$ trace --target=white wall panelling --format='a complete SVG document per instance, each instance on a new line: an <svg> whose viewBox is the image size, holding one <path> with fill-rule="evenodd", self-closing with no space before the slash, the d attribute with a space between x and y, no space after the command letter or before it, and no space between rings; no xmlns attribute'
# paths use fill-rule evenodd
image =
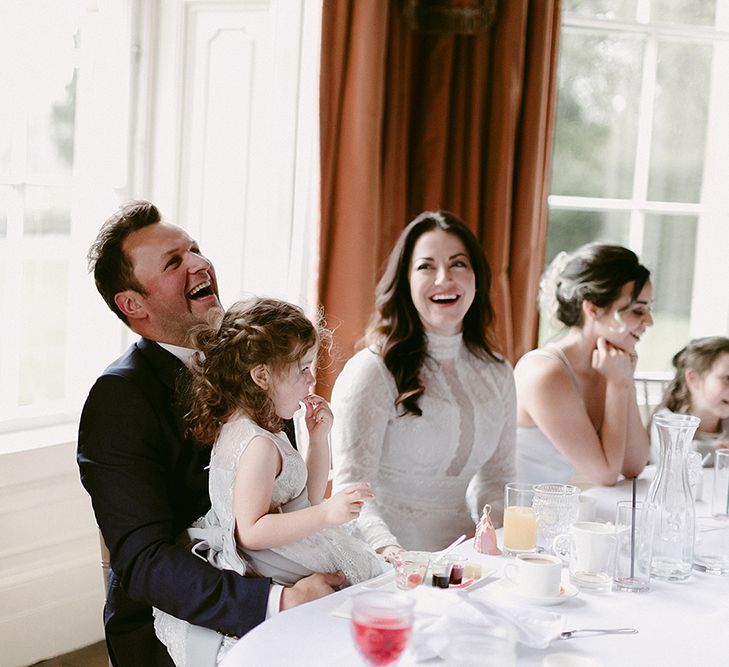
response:
<svg viewBox="0 0 729 667"><path fill-rule="evenodd" d="M98 533L88 497L80 485L75 459L75 441L50 447L44 447L3 455L0 470L0 533L3 537L0 548L0 667L19 667L99 641L103 636L101 612L103 604L103 580L101 571Z"/></svg>
<svg viewBox="0 0 729 667"><path fill-rule="evenodd" d="M307 305L310 281L308 258L312 234L302 230L312 229L317 206L317 180L311 176L317 172L315 119L318 102L318 52L320 3L288 0L233 0L226 2L210 0L181 0L160 4L154 124L155 159L149 183L151 197L162 204L164 213L187 227L198 238L205 253L214 260L220 281L223 301L226 305L244 293L276 295ZM175 50L167 46L181 37Z"/></svg>

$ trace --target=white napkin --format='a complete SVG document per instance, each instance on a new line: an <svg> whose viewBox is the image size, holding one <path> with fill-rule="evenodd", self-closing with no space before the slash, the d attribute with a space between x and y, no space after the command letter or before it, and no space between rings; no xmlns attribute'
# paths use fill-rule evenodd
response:
<svg viewBox="0 0 729 667"><path fill-rule="evenodd" d="M461 599L457 591L450 589L438 589L425 586L419 586L409 591L401 591L395 586L393 574L380 576L367 582L364 589L369 590L375 589L393 593L404 598L414 599L415 603L414 608L416 615L425 614L432 620L433 615L441 615L445 609L460 603ZM332 615L351 619L352 597L347 597L341 605L332 611Z"/></svg>
<svg viewBox="0 0 729 667"><path fill-rule="evenodd" d="M486 602L463 596L459 596L458 602L443 608L439 617L420 616L416 618L413 634L409 649L416 661L428 660L437 657L445 658L448 645L454 634L482 634L486 632L503 632L504 625L510 629L516 642L535 648L543 649L558 637L564 626L564 617L557 613L540 610L512 607L496 607Z"/></svg>

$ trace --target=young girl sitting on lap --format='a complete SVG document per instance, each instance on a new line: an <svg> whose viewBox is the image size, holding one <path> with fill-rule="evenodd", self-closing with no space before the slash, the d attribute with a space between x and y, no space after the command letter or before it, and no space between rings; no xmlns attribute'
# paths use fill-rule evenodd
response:
<svg viewBox="0 0 729 667"><path fill-rule="evenodd" d="M671 412L694 415L700 418L701 422L694 436L693 447L704 457L704 466L713 466L714 451L719 448L729 448L729 337L713 336L693 340L673 357L672 363L676 370L675 376L667 388L661 405L656 414ZM660 454L656 428L651 433L651 459L657 461Z"/></svg>
<svg viewBox="0 0 729 667"><path fill-rule="evenodd" d="M326 400L309 392L314 382L313 370L320 333L299 308L279 300L259 298L236 303L226 312L219 327L202 328L196 336L197 352L192 368L192 408L189 416L194 436L203 443L212 443L209 488L212 506L207 515L187 531L198 554L223 569L269 577L276 583L290 585L314 572L343 572L349 585L383 573L384 561L367 545L338 526L358 517L363 503L372 497L367 484L351 484L328 500L323 499L329 468L328 436L334 419ZM192 664L187 643L189 624L156 609L155 628L177 665ZM302 405L309 439L305 462L282 430L283 420L292 418ZM234 637L223 639L224 650L235 642Z"/></svg>

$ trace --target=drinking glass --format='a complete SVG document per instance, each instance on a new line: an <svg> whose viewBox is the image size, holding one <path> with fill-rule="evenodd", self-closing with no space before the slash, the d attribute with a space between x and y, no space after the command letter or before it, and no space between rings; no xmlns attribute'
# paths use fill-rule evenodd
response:
<svg viewBox="0 0 729 667"><path fill-rule="evenodd" d="M715 453L714 462L714 475L712 501L712 512L715 517L729 518L729 449L717 449Z"/></svg>
<svg viewBox="0 0 729 667"><path fill-rule="evenodd" d="M567 532L572 524L577 520L579 512L579 500L580 489L574 485L554 483L535 484L534 493L533 508L537 526L537 544L547 551L551 551L554 539L559 535Z"/></svg>
<svg viewBox="0 0 729 667"><path fill-rule="evenodd" d="M445 557L451 565L450 580L450 584L457 585L461 585L464 577L464 569L468 560L466 556L458 554L450 554Z"/></svg>
<svg viewBox="0 0 729 667"><path fill-rule="evenodd" d="M405 551L400 553L395 557L396 585L400 590L409 590L423 583L425 579L429 563L431 556L430 552L414 551Z"/></svg>
<svg viewBox="0 0 729 667"><path fill-rule="evenodd" d="M359 593L352 600L352 631L356 647L367 665L391 665L397 662L405 648L412 633L414 600L406 594L401 594L378 591Z"/></svg>
<svg viewBox="0 0 729 667"><path fill-rule="evenodd" d="M450 580L452 568L452 561L446 556L439 559L432 560L430 564L432 587L441 588L448 588L450 584Z"/></svg>
<svg viewBox="0 0 729 667"><path fill-rule="evenodd" d="M721 575L729 574L729 521L723 517L702 517L697 519L696 542L694 556L693 568L708 574Z"/></svg>
<svg viewBox="0 0 729 667"><path fill-rule="evenodd" d="M534 551L536 547L537 530L535 517L532 505L534 494L534 488L531 484L519 483L507 483L505 487L503 533L503 549L506 553L515 554Z"/></svg>
<svg viewBox="0 0 729 667"><path fill-rule="evenodd" d="M653 529L652 523L645 520L643 501L637 501L634 506L630 501L618 501L615 525L616 544L615 561L615 571L613 581L613 590L633 592L644 592L650 589L650 572L652 553Z"/></svg>

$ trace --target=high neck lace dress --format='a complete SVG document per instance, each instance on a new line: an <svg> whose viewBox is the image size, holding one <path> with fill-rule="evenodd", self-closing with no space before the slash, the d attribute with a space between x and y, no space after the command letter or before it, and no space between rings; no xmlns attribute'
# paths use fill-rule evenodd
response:
<svg viewBox="0 0 729 667"><path fill-rule="evenodd" d="M379 575L389 567L365 542L349 534L343 527L326 528L296 542L276 548L252 551L239 548L235 540L235 520L233 514L233 496L235 480L241 455L254 437L263 436L273 441L282 456L282 469L273 484L270 513L291 512L310 506L306 490L307 471L305 462L283 432L273 434L260 427L247 417L233 419L224 425L212 451L209 481L211 510L188 530L189 537L196 542L193 550L218 568L232 570L241 575L250 574L269 577L276 583L289 585L315 572L333 572L340 570L344 573L348 584L354 584ZM188 645L189 624L155 608L155 631L178 666L197 667L189 658L190 652ZM222 658L238 638L225 637L217 660Z"/></svg>
<svg viewBox="0 0 729 667"><path fill-rule="evenodd" d="M395 405L397 393L395 382L379 354L372 349L364 349L349 360L337 380L332 394L332 409L335 415L332 437L335 490L351 482L368 481L376 498L366 503L358 521L360 532L374 549L398 543L402 548L434 551L444 547L461 534L473 531L485 503L492 504L492 516L498 526L502 520L504 484L514 479L515 392L512 368L507 362L478 358L469 352L460 335L444 337L428 334L427 358L420 375L426 390L419 401L423 416L404 415Z"/></svg>

